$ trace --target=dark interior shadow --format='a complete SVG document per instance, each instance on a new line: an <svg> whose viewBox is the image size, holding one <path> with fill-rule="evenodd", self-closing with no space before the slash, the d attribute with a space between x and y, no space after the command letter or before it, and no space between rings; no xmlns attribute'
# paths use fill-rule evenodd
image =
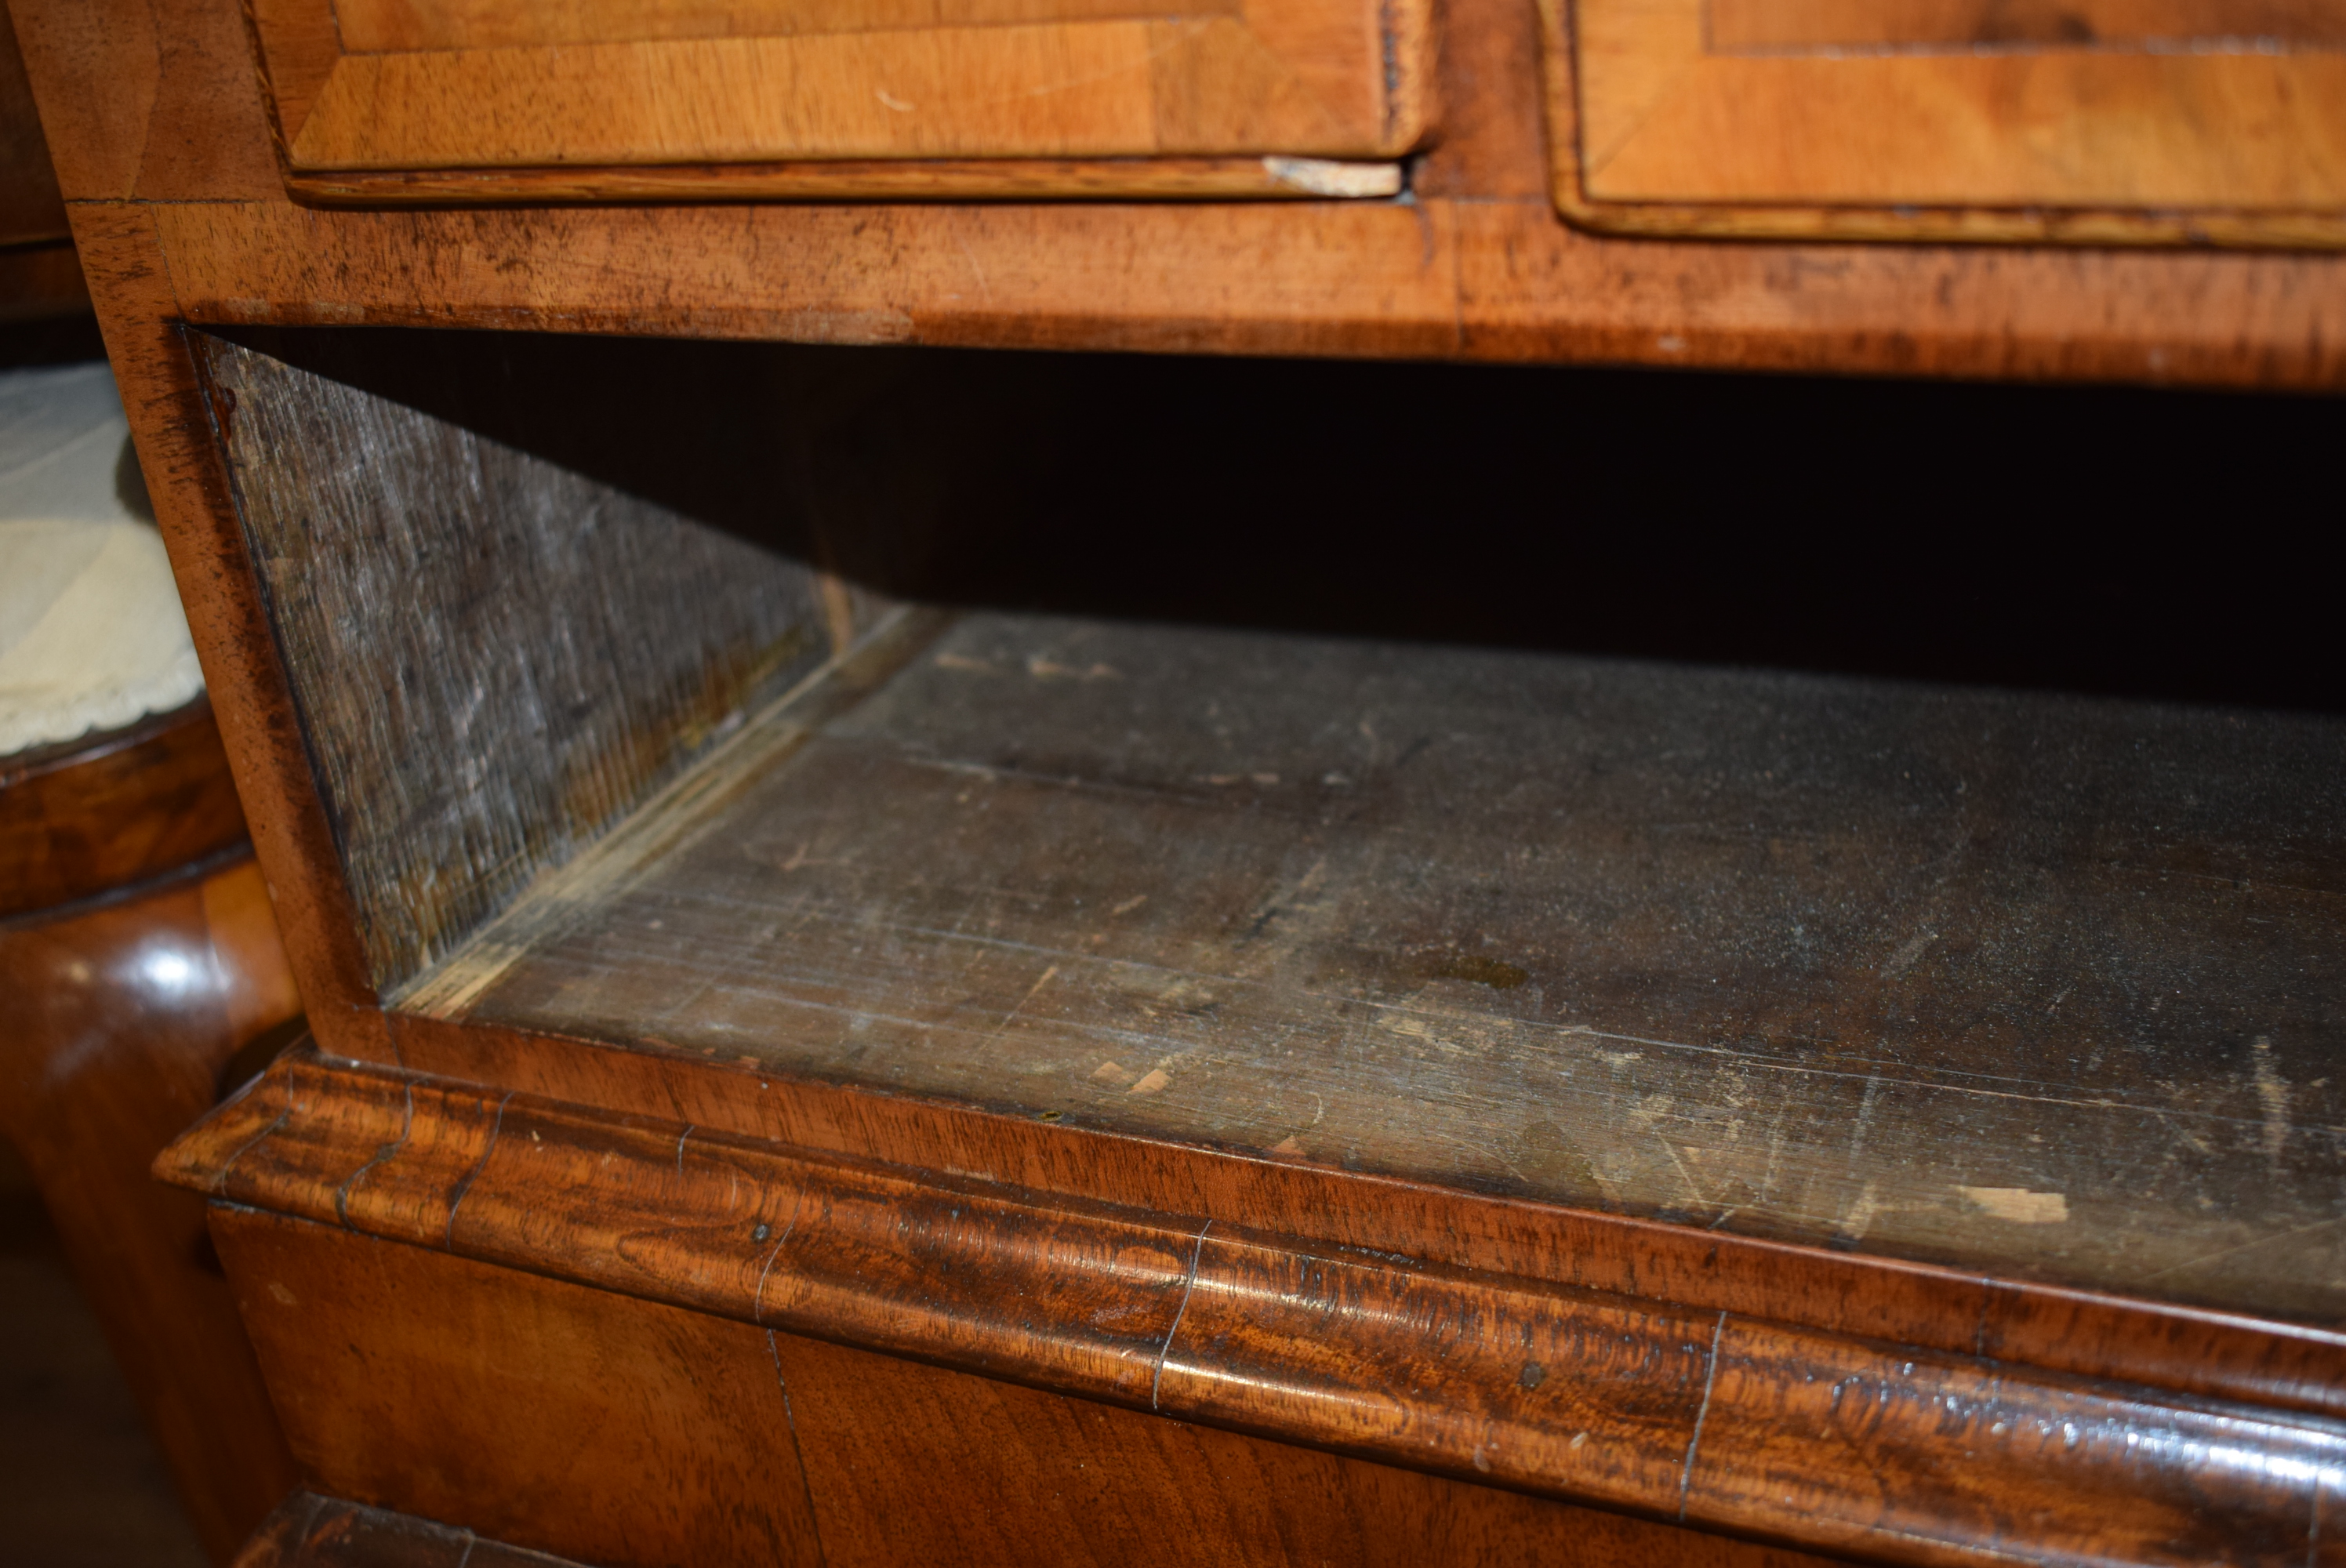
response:
<svg viewBox="0 0 2346 1568"><path fill-rule="evenodd" d="M2305 398L1677 372L802 346L353 328L232 331L247 346L456 423L886 592L944 602L2340 711L2323 535L2335 514L2341 403Z"/></svg>

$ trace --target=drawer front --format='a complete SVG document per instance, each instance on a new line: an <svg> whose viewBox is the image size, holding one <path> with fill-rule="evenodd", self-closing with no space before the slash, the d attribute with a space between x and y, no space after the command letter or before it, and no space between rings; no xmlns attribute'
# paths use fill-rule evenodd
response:
<svg viewBox="0 0 2346 1568"><path fill-rule="evenodd" d="M2322 0L1546 0L1557 196L1567 215L1597 229L1634 232L2128 243L2336 246L2346 241L2346 5Z"/></svg>
<svg viewBox="0 0 2346 1568"><path fill-rule="evenodd" d="M1178 14L1126 0L781 0L723 6L671 0L619 0L563 7L498 6L456 0L260 0L252 20L291 173L562 169L849 160L1320 157L1376 159L1406 151L1423 134L1427 0L1195 0Z"/></svg>

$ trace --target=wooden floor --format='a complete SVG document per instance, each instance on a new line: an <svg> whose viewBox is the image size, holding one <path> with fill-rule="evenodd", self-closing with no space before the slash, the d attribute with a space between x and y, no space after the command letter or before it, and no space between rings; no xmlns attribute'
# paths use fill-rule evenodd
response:
<svg viewBox="0 0 2346 1568"><path fill-rule="evenodd" d="M8 1562L34 1568L202 1568L205 1558L92 1315L78 1296L47 1219L14 1151L0 1144L0 1521L5 1521Z"/></svg>

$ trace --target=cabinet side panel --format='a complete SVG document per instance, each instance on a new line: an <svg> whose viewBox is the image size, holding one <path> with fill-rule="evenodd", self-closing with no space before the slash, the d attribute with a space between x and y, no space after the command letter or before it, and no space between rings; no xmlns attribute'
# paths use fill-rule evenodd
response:
<svg viewBox="0 0 2346 1568"><path fill-rule="evenodd" d="M443 417L218 338L195 340L247 541L350 886L376 985L393 989L445 952L538 872L559 864L689 761L753 704L811 670L829 652L814 574L806 567L638 494ZM426 352L423 380L445 382L453 408L513 395L474 363Z"/></svg>

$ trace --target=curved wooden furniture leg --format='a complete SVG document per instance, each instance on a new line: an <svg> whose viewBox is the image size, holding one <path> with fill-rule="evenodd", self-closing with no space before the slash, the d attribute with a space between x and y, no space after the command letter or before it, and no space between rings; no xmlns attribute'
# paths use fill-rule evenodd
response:
<svg viewBox="0 0 2346 1568"><path fill-rule="evenodd" d="M209 705L203 702L121 731L0 761L0 1125L31 1168L82 1287L170 1465L194 1526L214 1560L225 1563L297 1478L208 1235L201 1201L156 1184L148 1172L156 1153L214 1104L239 1052L265 1047L300 1012L262 881L250 855Z"/></svg>

